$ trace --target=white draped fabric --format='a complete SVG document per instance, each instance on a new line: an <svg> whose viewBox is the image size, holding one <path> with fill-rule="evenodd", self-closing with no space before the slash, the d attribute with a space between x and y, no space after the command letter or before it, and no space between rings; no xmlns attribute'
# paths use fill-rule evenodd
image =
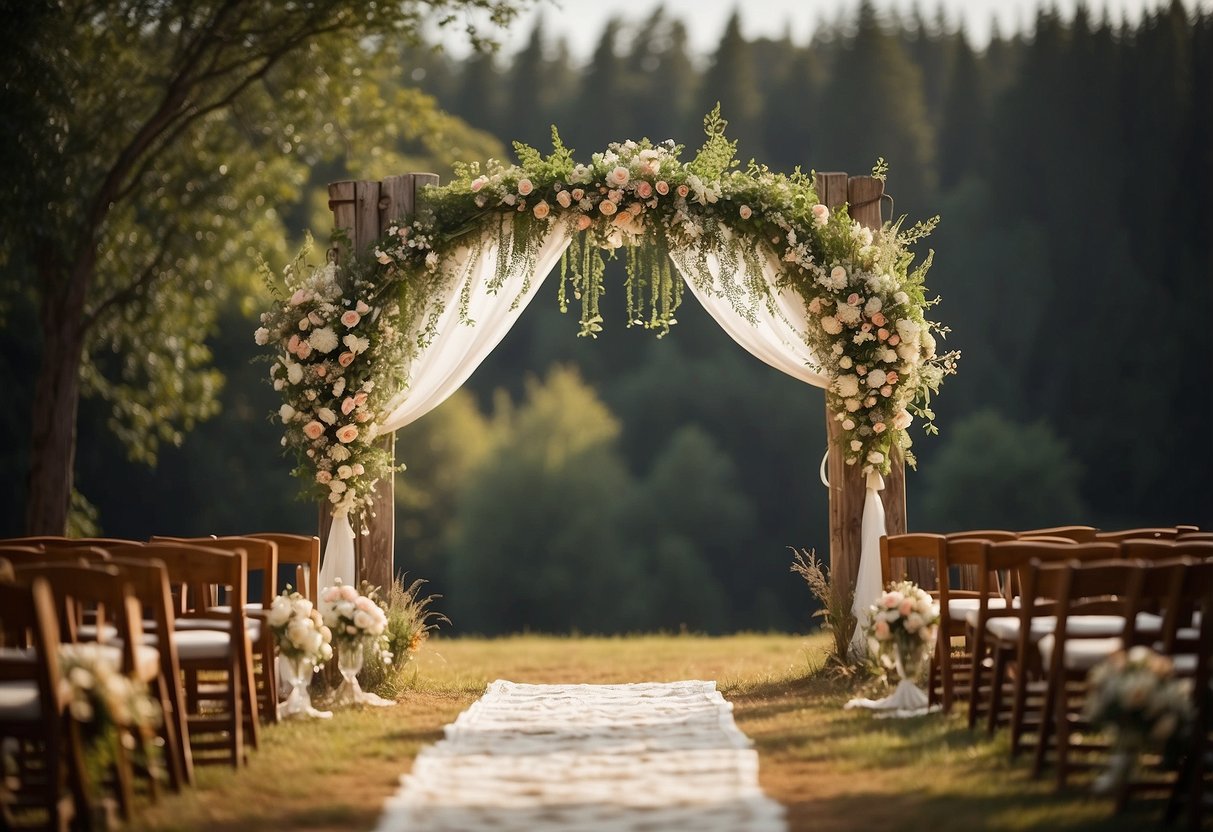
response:
<svg viewBox="0 0 1213 832"><path fill-rule="evenodd" d="M765 298L751 298L749 308L753 323L736 309L722 282L731 279L740 290L745 287L743 274L722 275L720 260L712 254L707 256L708 273L704 274L695 266L696 258L675 252L671 258L693 294L718 324L740 345L763 362L793 377L819 388L829 387L829 379L817 370L819 363L805 341L808 312L800 294L788 286L774 291L773 303L767 303ZM880 537L886 533L885 512L878 492L885 487L880 474L871 474L867 480L861 535L861 554L852 608L858 623L852 641L852 650L860 656L867 654L867 643L862 631L867 609L882 591L879 546ZM764 282L771 287L778 285L781 272L780 261L769 253L764 265Z"/></svg>
<svg viewBox="0 0 1213 832"><path fill-rule="evenodd" d="M496 230L482 243L466 247L449 259L456 278L450 281L446 296L434 300L443 308L432 340L407 369L408 384L381 419L381 434L399 430L435 408L457 390L510 330L570 243L572 232L568 224L554 223L535 260L533 274L520 270L509 273L495 293L486 288L496 275L498 246ZM722 274L722 264L715 255L706 256L707 273L702 273L694 253L674 251L670 256L692 293L730 337L759 360L803 382L825 389L830 383L805 340L808 312L800 295L788 286L774 291L773 297L755 296L740 274ZM859 616L880 592L879 539L885 532L884 512L878 493L884 484L878 475L868 478L855 609ZM351 583L355 575L354 533L347 515L337 515L330 530L319 585L330 586L337 577ZM782 264L770 253L764 263L765 286L777 286ZM466 289L470 298L466 322L461 318L459 301ZM858 632L853 646L860 653L866 652L866 643ZM744 297L744 313L737 310L733 298Z"/></svg>
<svg viewBox="0 0 1213 832"><path fill-rule="evenodd" d="M442 310L433 340L416 356L407 372L407 387L393 400L391 408L379 419L381 435L399 430L433 410L459 389L511 329L570 243L571 235L568 224L555 224L535 257L534 274L511 272L494 293L487 288L497 272L498 241L496 231L482 244L462 248L449 258L455 278L449 282L447 295L433 300ZM356 575L354 533L348 515L342 514L333 517L320 572L320 586L332 586L337 577L352 585ZM466 323L461 317L461 299L466 287L469 291ZM428 316L423 313L416 318L422 324ZM379 510L394 510L390 505Z"/></svg>

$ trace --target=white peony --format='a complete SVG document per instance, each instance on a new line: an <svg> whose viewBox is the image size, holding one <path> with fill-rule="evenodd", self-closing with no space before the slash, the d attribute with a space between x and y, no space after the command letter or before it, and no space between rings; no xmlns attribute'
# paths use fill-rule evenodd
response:
<svg viewBox="0 0 1213 832"><path fill-rule="evenodd" d="M268 329L264 327L260 327L255 331L254 336L255 343L260 346L264 346L268 343L269 335Z"/></svg>
<svg viewBox="0 0 1213 832"><path fill-rule="evenodd" d="M303 370L301 365L291 362L286 365L288 381L292 384L298 384L302 381L303 375Z"/></svg>
<svg viewBox="0 0 1213 832"><path fill-rule="evenodd" d="M867 375L866 380L869 387L874 388L882 387L886 382L887 377L885 371L880 369L874 369Z"/></svg>
<svg viewBox="0 0 1213 832"><path fill-rule="evenodd" d="M313 349L321 353L328 353L335 349L338 345L338 339L336 333L329 327L323 327L313 331L308 340Z"/></svg>
<svg viewBox="0 0 1213 832"><path fill-rule="evenodd" d="M910 343L916 342L920 335L921 331L920 325L914 321L909 319L899 319L896 324L896 329L903 342Z"/></svg>
<svg viewBox="0 0 1213 832"><path fill-rule="evenodd" d="M344 480L353 477L353 469L347 465L339 465L337 473L337 477Z"/></svg>
<svg viewBox="0 0 1213 832"><path fill-rule="evenodd" d="M835 316L824 316L820 319L823 330L828 334L835 335L841 333L843 327L840 321Z"/></svg>
<svg viewBox="0 0 1213 832"><path fill-rule="evenodd" d="M290 422L295 416L297 412L290 404L284 403L279 410L279 414L281 419L284 424Z"/></svg>
<svg viewBox="0 0 1213 832"><path fill-rule="evenodd" d="M838 377L835 381L835 390L842 398L851 398L857 396L859 392L859 380L857 376L853 374L845 374Z"/></svg>
<svg viewBox="0 0 1213 832"><path fill-rule="evenodd" d="M328 450L328 456L336 462L342 462L346 460L351 456L351 452L343 445L339 444L333 444Z"/></svg>
<svg viewBox="0 0 1213 832"><path fill-rule="evenodd" d="M882 300L878 297L874 296L869 298L864 307L864 313L870 317L881 311L883 304Z"/></svg>
<svg viewBox="0 0 1213 832"><path fill-rule="evenodd" d="M840 304L836 314L836 316L841 323L848 325L853 325L859 322L861 315L860 309L846 304Z"/></svg>

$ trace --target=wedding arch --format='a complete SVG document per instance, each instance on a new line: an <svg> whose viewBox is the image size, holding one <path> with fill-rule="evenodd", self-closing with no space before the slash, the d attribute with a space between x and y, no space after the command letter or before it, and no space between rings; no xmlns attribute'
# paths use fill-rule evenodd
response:
<svg viewBox="0 0 1213 832"><path fill-rule="evenodd" d="M829 451L821 472L830 489L830 563L836 580L854 588L857 608L880 592L878 537L905 530L904 462L911 459L908 428L916 415L932 431L930 399L959 354L937 352L934 334L947 331L926 318L925 276L931 256L914 265L909 247L932 230L934 220L907 228L880 220L885 170L880 163L871 176L777 174L753 163L740 170L717 111L706 118L707 140L693 160L684 163L674 142L622 141L578 164L553 130L552 154L515 144L520 163L457 166L455 180L441 188L434 174L406 174L375 181L338 181L328 187L336 232L325 264L309 265L306 250L285 272L285 293L267 267L263 269L277 302L264 315L255 339L276 351L269 378L282 395L283 444L297 454L296 475L322 499L323 582L365 580L382 585L392 577L394 433L436 407L461 386L508 332L558 263L560 306L580 303L580 335L596 338L604 323L597 306L604 282L603 250L626 252L627 325L668 333L686 287L737 344L772 367L826 392Z"/></svg>

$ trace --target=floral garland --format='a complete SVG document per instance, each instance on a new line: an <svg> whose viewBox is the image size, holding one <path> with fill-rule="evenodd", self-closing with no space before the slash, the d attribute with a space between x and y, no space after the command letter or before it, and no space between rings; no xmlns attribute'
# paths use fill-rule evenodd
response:
<svg viewBox="0 0 1213 832"><path fill-rule="evenodd" d="M602 330L603 251L626 250L628 323L668 333L682 296L682 282L670 268L673 254L691 275L705 273L710 256L742 282L722 281L730 303L752 322L754 297L774 311L773 290L790 287L802 296L810 316L805 340L821 364L814 369L832 379L826 405L839 423L846 463L886 474L897 450L913 465L908 428L916 415L934 433L931 397L954 368L959 352L938 353L936 339L948 331L924 316L930 305L923 282L931 257L914 266L910 246L932 231L936 219L903 230L899 221L875 233L819 202L811 174L779 174L754 164L740 170L717 107L705 120L707 140L693 161L680 161L682 146L627 140L592 156L589 164L576 163L553 128L553 151L549 156L515 143L519 164L459 165L452 183L425 191L418 212L393 225L373 249L373 258L357 258L350 267L354 293L342 296L331 264L301 277L297 267L286 274L290 298L265 315L256 339L280 349L270 376L287 400L280 414L288 429L283 442L303 457L297 473L327 487L338 511L363 509L375 480L390 473L390 462L373 446L375 410L407 381L401 369L432 341L450 286L496 235L498 261L488 289L498 290L510 273L531 272L540 246L558 223L574 234L562 261L558 300L565 311L571 298L580 304L580 335L594 337ZM337 350L333 320L356 329L335 366L327 357ZM345 393L325 390L345 378L345 389L367 394L348 414ZM769 286L763 268L773 255L783 269L777 286ZM459 299L461 319L467 321L468 291ZM884 177L881 161L873 174Z"/></svg>

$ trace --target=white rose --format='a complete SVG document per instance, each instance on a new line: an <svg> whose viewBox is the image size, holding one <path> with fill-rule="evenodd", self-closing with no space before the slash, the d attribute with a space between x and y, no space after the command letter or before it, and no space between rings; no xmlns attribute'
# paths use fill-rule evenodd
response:
<svg viewBox="0 0 1213 832"><path fill-rule="evenodd" d="M842 324L835 316L824 316L820 319L823 330L829 334L834 335L841 333L842 329Z"/></svg>
<svg viewBox="0 0 1213 832"><path fill-rule="evenodd" d="M289 604L280 604L275 601L270 610L267 616L267 622L271 628L278 628L284 626L290 617L290 609Z"/></svg>
<svg viewBox="0 0 1213 832"><path fill-rule="evenodd" d="M375 621L370 614L363 610L357 610L353 616L353 622L356 627L362 630L368 630L374 625Z"/></svg>
<svg viewBox="0 0 1213 832"><path fill-rule="evenodd" d="M296 410L289 404L284 403L280 408L279 413L281 419L284 424L292 420L296 414Z"/></svg>
<svg viewBox="0 0 1213 832"><path fill-rule="evenodd" d="M903 342L912 343L916 341L920 335L921 329L919 324L909 319L901 319L896 322L896 328Z"/></svg>
<svg viewBox="0 0 1213 832"><path fill-rule="evenodd" d="M291 384L298 384L302 381L303 375L303 370L301 365L294 363L287 364L287 375L288 379Z"/></svg>
<svg viewBox="0 0 1213 832"><path fill-rule="evenodd" d="M338 467L337 475L339 479L349 479L353 475L353 471L351 467L347 465L342 465Z"/></svg>
<svg viewBox="0 0 1213 832"><path fill-rule="evenodd" d="M848 369L852 367L853 363L852 359L848 356L843 355L838 362L839 367L844 369Z"/></svg>
<svg viewBox="0 0 1213 832"><path fill-rule="evenodd" d="M872 388L878 388L882 386L886 383L887 376L885 371L880 369L873 369L868 375L866 379L868 386Z"/></svg>
<svg viewBox="0 0 1213 832"><path fill-rule="evenodd" d="M268 329L264 327L260 327L255 331L254 336L255 343L260 346L263 346L268 343L269 335Z"/></svg>
<svg viewBox="0 0 1213 832"><path fill-rule="evenodd" d="M313 606L310 600L305 598L298 598L291 601L292 608L296 615L307 618L312 613Z"/></svg>
<svg viewBox="0 0 1213 832"><path fill-rule="evenodd" d="M862 442L859 440L852 440L850 443L851 450L857 452L862 449Z"/></svg>
<svg viewBox="0 0 1213 832"><path fill-rule="evenodd" d="M871 451L867 456L867 461L874 464L881 464L884 460L884 453L877 451ZM853 448L853 450L859 450L859 448ZM853 445L858 443L852 442Z"/></svg>

